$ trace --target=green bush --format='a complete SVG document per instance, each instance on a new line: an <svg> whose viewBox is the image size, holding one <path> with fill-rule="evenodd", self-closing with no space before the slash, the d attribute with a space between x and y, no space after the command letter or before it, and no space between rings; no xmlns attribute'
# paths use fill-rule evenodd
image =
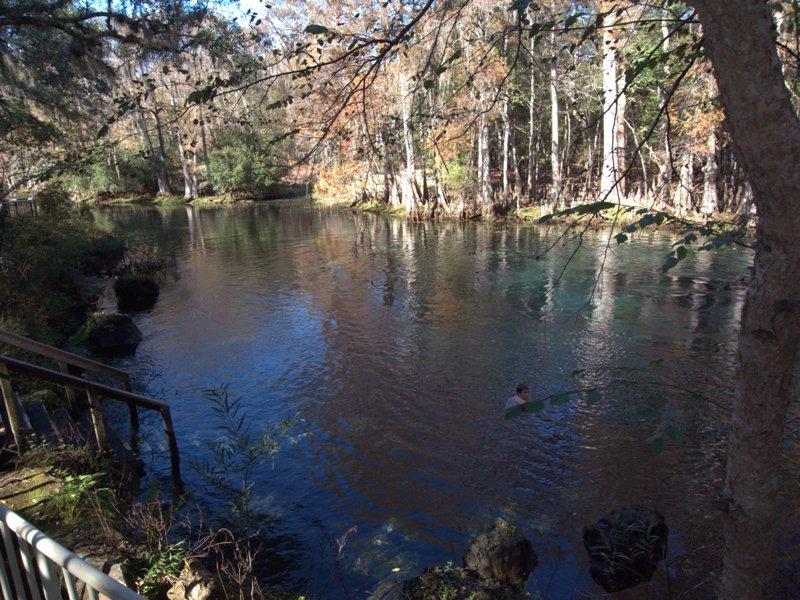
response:
<svg viewBox="0 0 800 600"><path fill-rule="evenodd" d="M441 176L442 182L453 194L457 195L466 192L472 184L468 167L468 157L460 157L445 164L442 170Z"/></svg>
<svg viewBox="0 0 800 600"><path fill-rule="evenodd" d="M218 193L244 193L255 196L266 193L271 185L275 184L277 171L268 145L259 135L242 132L227 132L217 137L209 156L213 186Z"/></svg>
<svg viewBox="0 0 800 600"><path fill-rule="evenodd" d="M154 194L157 190L158 160L137 149L127 149L117 148L116 153L116 167L105 151L97 151L78 163L71 173L62 177L71 193L79 197L94 197L106 195L129 194Z"/></svg>
<svg viewBox="0 0 800 600"><path fill-rule="evenodd" d="M55 213L43 213L32 219L11 219L4 232L0 252L0 311L5 321L19 334L57 344L76 331L85 319L95 294L79 276L80 272L95 274L110 270L119 260L124 250L122 243L99 229L74 209L62 211Z"/></svg>
<svg viewBox="0 0 800 600"><path fill-rule="evenodd" d="M56 215L68 213L74 208L70 194L61 181L56 181L58 180L47 183L34 194L34 199L39 210L50 215Z"/></svg>

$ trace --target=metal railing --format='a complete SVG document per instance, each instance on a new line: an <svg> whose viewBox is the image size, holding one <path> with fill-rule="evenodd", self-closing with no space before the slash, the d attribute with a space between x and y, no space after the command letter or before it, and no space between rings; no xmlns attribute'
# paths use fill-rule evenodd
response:
<svg viewBox="0 0 800 600"><path fill-rule="evenodd" d="M91 565L47 536L12 510L0 504L0 530L2 553L0 557L0 589L5 600L62 600L62 589L66 590L69 600L80 600L83 596L93 600L104 598L112 600L144 600L141 596ZM85 585L85 595L80 595L78 581Z"/></svg>
<svg viewBox="0 0 800 600"><path fill-rule="evenodd" d="M124 390L132 391L130 376L127 372L58 348L2 330L0 330L0 343L7 344L53 360L57 363L59 370L63 373L86 377L88 373L94 373L120 382ZM74 411L77 407L76 389L66 385L65 389L70 409ZM129 404L131 426L133 431L137 430L139 425L137 409L135 404Z"/></svg>
<svg viewBox="0 0 800 600"><path fill-rule="evenodd" d="M0 214L6 214L11 215L11 206L14 210L14 216L20 216L20 206L27 206L29 216L37 216L37 203L33 197L28 197L26 198L7 198L0 200Z"/></svg>
<svg viewBox="0 0 800 600"><path fill-rule="evenodd" d="M0 341L54 360L58 363L60 372L5 356L0 356L0 386L11 433L20 452L24 447L21 420L13 394L12 386L8 375L12 373L47 381L64 386L69 401L73 409L77 404L76 394L80 390L86 393L95 436L99 450L104 451L109 447L99 403L103 398L121 401L128 405L133 434L138 429L139 423L137 408L159 411L169 448L172 480L176 493L184 493L180 472L180 458L169 404L132 392L129 373L89 359L19 336L0 330ZM121 382L125 389L120 389L86 379L87 372L101 374ZM72 374L70 367L78 370L82 377Z"/></svg>

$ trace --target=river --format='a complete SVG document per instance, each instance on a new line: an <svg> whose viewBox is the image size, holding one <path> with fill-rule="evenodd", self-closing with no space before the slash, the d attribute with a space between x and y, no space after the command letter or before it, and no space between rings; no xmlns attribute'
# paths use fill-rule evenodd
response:
<svg viewBox="0 0 800 600"><path fill-rule="evenodd" d="M659 269L675 238L664 232L643 233L624 245L608 244L608 231L569 235L544 254L559 232L529 225L472 223L421 223L331 209L299 201L202 209L109 208L97 212L97 219L132 239L146 240L175 255L177 275L164 286L155 309L134 317L145 337L135 356L120 363L133 372L137 389L171 404L188 490L213 521L222 499L193 466L212 457L208 445L219 436L204 390L227 383L253 431L290 418L293 423L278 452L257 469L253 491L269 543L260 555L266 581L322 598L362 598L386 576L412 576L430 564L459 560L470 538L500 516L514 522L532 542L541 562L527 586L552 598L593 597L603 591L590 580L580 529L615 507L638 503L662 511L670 529L669 582L663 565L650 585L654 595L669 585L674 592L701 583L716 565L721 516L718 504L739 319L744 293L740 278L753 258L747 251L734 249L694 253L666 275ZM602 386L599 403L579 395L546 404L540 413L506 421L502 406L519 382L529 383L533 399L572 389ZM150 473L169 487L168 463L153 419L142 445ZM671 425L682 434L657 453L651 437ZM349 531L341 552L335 542Z"/></svg>

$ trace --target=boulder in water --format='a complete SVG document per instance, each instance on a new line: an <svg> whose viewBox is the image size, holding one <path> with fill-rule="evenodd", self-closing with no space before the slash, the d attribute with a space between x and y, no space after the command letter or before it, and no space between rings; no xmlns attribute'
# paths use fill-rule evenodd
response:
<svg viewBox="0 0 800 600"><path fill-rule="evenodd" d="M538 564L538 559L530 541L526 540L512 525L499 518L488 530L473 540L464 555L464 564L465 568L476 573L482 579L488 581L495 581L506 584L515 585L525 582Z"/></svg>
<svg viewBox="0 0 800 600"><path fill-rule="evenodd" d="M83 326L80 336L93 351L102 354L112 356L125 356L132 355L135 351L142 338L141 332L129 316L115 313L94 313Z"/></svg>
<svg viewBox="0 0 800 600"><path fill-rule="evenodd" d="M147 310L151 309L155 304L159 295L159 288L158 284L153 277L147 275L133 274L123 274L117 278L114 287L118 302L118 309L122 312L133 312Z"/></svg>
<svg viewBox="0 0 800 600"><path fill-rule="evenodd" d="M668 529L663 516L656 511L643 507L633 506L614 511L599 520L595 525L584 527L583 538L590 560L590 573L594 581L603 587L606 592L613 593L634 587L650 580L657 567L658 562L666 557Z"/></svg>

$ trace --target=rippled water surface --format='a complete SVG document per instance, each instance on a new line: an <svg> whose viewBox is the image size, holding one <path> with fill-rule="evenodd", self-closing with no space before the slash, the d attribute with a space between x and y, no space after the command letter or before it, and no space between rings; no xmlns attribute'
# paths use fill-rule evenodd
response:
<svg viewBox="0 0 800 600"><path fill-rule="evenodd" d="M663 232L636 237L632 243L607 248L607 232L587 233L581 243L569 236L537 260L558 235L530 226L469 223L422 224L335 211L296 201L215 209L107 209L97 217L133 237L149 239L177 256L177 277L165 285L155 310L135 316L145 338L135 357L126 362L142 391L171 403L189 489L212 516L220 500L190 466L209 457L208 445L217 435L204 390L224 383L238 397L253 429L296 416L291 439L256 475L255 493L272 544L262 554L269 581L322 598L361 598L386 576L409 576L434 563L458 561L470 537L500 516L515 522L534 543L541 563L527 586L552 598L592 597L601 590L590 581L580 530L612 508L635 503L660 509L670 526L669 583L661 568L650 589L685 589L705 579L714 564L718 513L712 500L720 485L725 413L692 390L725 405L729 400L743 290L737 279L751 261L747 252L731 250L694 254L667 275L659 271L673 239ZM534 397L602 385L602 401L590 404L581 396L546 404L543 412L506 422L501 408L518 382L529 382ZM168 484L167 462L152 420L149 467ZM685 439L657 454L647 439L668 425L676 425ZM339 555L335 540L355 525Z"/></svg>

